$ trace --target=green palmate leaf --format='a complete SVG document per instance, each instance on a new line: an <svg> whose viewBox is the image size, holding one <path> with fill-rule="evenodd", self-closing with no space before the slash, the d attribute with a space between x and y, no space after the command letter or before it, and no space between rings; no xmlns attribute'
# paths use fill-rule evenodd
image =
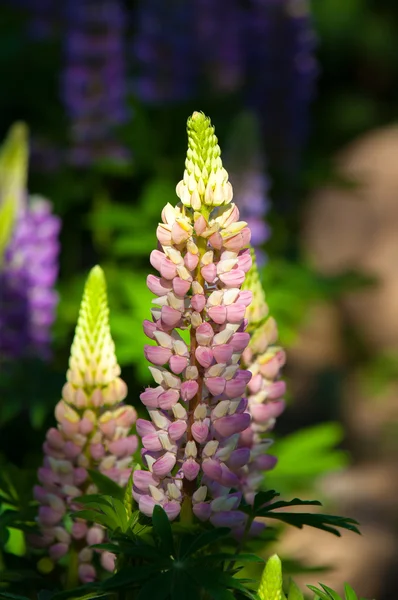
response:
<svg viewBox="0 0 398 600"><path fill-rule="evenodd" d="M193 539L192 543L187 547L185 552L183 556L191 555L216 542L223 538L227 537L230 533L230 528L218 528L207 531L201 533Z"/></svg>
<svg viewBox="0 0 398 600"><path fill-rule="evenodd" d="M156 505L154 509L152 518L153 524L153 529L159 538L161 543L161 546L168 555L175 555L175 550L172 530L171 527L170 522L163 508L158 505Z"/></svg>
<svg viewBox="0 0 398 600"><path fill-rule="evenodd" d="M264 559L254 554L240 554L224 553L215 554L203 555L195 558L195 562L199 563L201 562L210 561L213 563L223 561L232 561L238 563L259 563L264 562Z"/></svg>
<svg viewBox="0 0 398 600"><path fill-rule="evenodd" d="M290 583L288 595L287 600L304 600L304 596L303 594L296 584L292 581Z"/></svg>
<svg viewBox="0 0 398 600"><path fill-rule="evenodd" d="M308 585L307 587L312 591L318 595L321 600L342 600L340 596L333 590L327 586L322 584L320 584L323 590L323 591L313 586Z"/></svg>
<svg viewBox="0 0 398 600"><path fill-rule="evenodd" d="M192 585L192 579L186 571L176 564L172 572L171 595L171 600L181 600L181 598L188 598L191 600L200 600L201 597L199 589L195 586Z"/></svg>
<svg viewBox="0 0 398 600"><path fill-rule="evenodd" d="M171 590L172 576L171 571L167 571L157 576L150 579L142 586L136 600L165 600L170 597Z"/></svg>
<svg viewBox="0 0 398 600"><path fill-rule="evenodd" d="M265 491L261 491L257 493L254 499L253 509L255 513L266 504L270 502L276 497L280 496L280 494L274 490L269 490Z"/></svg>
<svg viewBox="0 0 398 600"><path fill-rule="evenodd" d="M0 591L0 600L30 600L30 598L28 597Z"/></svg>
<svg viewBox="0 0 398 600"><path fill-rule="evenodd" d="M145 565L137 567L133 567L123 568L111 577L102 582L101 586L103 590L114 590L133 585L149 578L151 578L161 570L158 564L153 564L151 565Z"/></svg>
<svg viewBox="0 0 398 600"><path fill-rule="evenodd" d="M83 519L89 522L96 523L100 524L110 529L115 529L117 525L115 525L115 520L97 511L91 510L82 510L73 512L73 517Z"/></svg>
<svg viewBox="0 0 398 600"><path fill-rule="evenodd" d="M124 489L111 479L106 476L98 471L97 471L88 468L88 472L93 482L98 488L101 493L108 495L123 501L124 497Z"/></svg>
<svg viewBox="0 0 398 600"><path fill-rule="evenodd" d="M284 599L284 596L282 588L282 565L279 557L275 554L268 559L262 575L258 593L260 600L280 600Z"/></svg>
<svg viewBox="0 0 398 600"><path fill-rule="evenodd" d="M345 584L345 588L344 588L346 599L347 600L358 600L358 599L357 595L349 584Z"/></svg>

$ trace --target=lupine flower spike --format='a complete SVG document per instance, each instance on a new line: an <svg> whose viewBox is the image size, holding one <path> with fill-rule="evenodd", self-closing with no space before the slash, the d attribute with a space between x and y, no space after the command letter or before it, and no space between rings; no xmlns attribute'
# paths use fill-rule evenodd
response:
<svg viewBox="0 0 398 600"><path fill-rule="evenodd" d="M27 132L24 124L16 123L12 128L1 150L0 161L0 361L15 359L28 356L48 357L50 352L51 326L54 320L57 301L57 294L53 288L56 280L58 269L57 259L59 250L58 237L60 226L59 218L53 215L50 203L41 197L33 196L29 197L26 188L28 153Z"/></svg>
<svg viewBox="0 0 398 600"><path fill-rule="evenodd" d="M240 289L252 262L249 248L250 232L245 221L239 221L239 211L232 201L232 188L221 162L220 149L209 118L196 111L188 121L188 148L184 175L176 189L180 202L175 208L169 204L162 211L162 221L157 230L159 249L153 251L149 260L160 276L148 275L147 285L155 295L152 319L144 322L144 332L157 345L146 345L145 351L156 386L145 390L140 398L149 411L150 421L137 419L137 431L142 438L144 462L149 470L135 470L133 494L144 514L151 516L155 505L161 505L171 520L178 516L184 503L184 515L192 512L201 520L208 520L216 526L229 526L237 530L245 525L246 515L238 510L241 498L241 477L245 477L244 467L250 461L250 448L238 446L240 434L249 427L251 419L244 394L251 377L250 371L239 368L240 357L250 340L246 327L245 313L253 294ZM189 344L180 334L180 330L189 330Z"/></svg>
<svg viewBox="0 0 398 600"><path fill-rule="evenodd" d="M70 359L67 380L62 392L62 398L54 409L58 427L48 430L43 448L45 456L43 465L38 472L39 485L34 488L34 496L40 505L37 519L42 535L33 539L31 543L41 547L48 547L50 558L55 562L72 550L78 555L78 579L85 582L95 580L96 572L93 562L93 550L87 546L102 542L105 533L99 525L90 526L84 520L76 520L70 529L67 525L65 518L68 512L75 507L74 499L83 494L97 492L90 480L87 469L96 469L122 486L127 483L130 473L131 456L137 448L137 438L129 432L137 417L133 407L121 404L127 393L126 385L119 376L120 372L109 327L105 277L99 266L92 269L86 283ZM114 556L104 551L101 555L101 565L108 570L114 570Z"/></svg>
<svg viewBox="0 0 398 600"><path fill-rule="evenodd" d="M268 315L268 310L253 251L252 252L253 264L242 287L251 291L253 299L246 312L248 323L247 329L251 336L250 343L244 350L242 354L242 365L253 375L247 386L248 411L251 416L250 426L240 435L240 446L251 448L250 460L246 468L247 476L244 492L247 501L251 501L263 478L262 472L272 469L276 463L276 458L265 453L273 440L263 439L263 435L272 429L278 416L283 412L285 404L282 398L285 393L285 383L279 379L280 371L285 362L285 354L282 348L275 345L278 333L275 320Z"/></svg>

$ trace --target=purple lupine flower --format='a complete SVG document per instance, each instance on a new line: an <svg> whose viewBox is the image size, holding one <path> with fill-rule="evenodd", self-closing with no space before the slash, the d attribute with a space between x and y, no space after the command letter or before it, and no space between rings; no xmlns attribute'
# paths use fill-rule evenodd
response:
<svg viewBox="0 0 398 600"><path fill-rule="evenodd" d="M137 419L137 432L142 437L144 462L148 469L135 471L133 477L133 494L144 514L151 516L155 505L160 504L172 521L179 515L182 503L188 506L200 520L209 520L214 524L227 523L237 528L245 524L246 516L238 510L241 496L240 487L245 464L249 461L251 451L238 449L239 436L251 423L244 394L252 373L239 368L239 360L251 337L246 332L245 310L251 301L251 292L240 289L252 262L249 249L250 231L245 221L239 221L239 211L232 201L232 188L221 162L219 146L209 119L196 111L188 121L188 149L184 177L177 187L177 194L182 202L175 207L166 204L156 233L161 249L151 252L151 263L161 277L148 275L147 286L156 296L151 321L144 321L144 332L158 345L145 347L146 358L153 364L149 368L158 386L144 390L140 398L148 410L151 421ZM183 329L190 330L190 344L186 343L178 332Z"/></svg>
<svg viewBox="0 0 398 600"><path fill-rule="evenodd" d="M39 486L35 486L34 495L39 504L37 521L42 534L30 537L31 546L47 548L51 559L56 562L73 547L78 554L77 578L83 583L96 579L96 570L92 563L93 551L89 546L103 542L105 532L99 525L88 525L82 518L74 521L71 531L67 528L65 518L67 513L78 508L77 496L98 492L95 486L90 480L87 469L96 469L122 486L127 483L131 472L131 457L138 447L137 437L129 432L136 419L136 413L133 407L121 404L127 393L127 388L120 376L120 368L116 360L114 344L110 333L105 278L99 266L92 269L86 284L74 340L72 345L67 380L62 392L62 398L55 407L56 428L48 429L43 449L45 455L42 467L38 471ZM100 556L103 568L110 571L114 570L114 556L104 551Z"/></svg>
<svg viewBox="0 0 398 600"><path fill-rule="evenodd" d="M128 152L118 141L115 134L115 128L126 122L129 116L126 104L126 81L124 47L124 35L125 17L122 3L117 0L66 0L64 11L65 30L64 35L65 68L62 80L62 96L71 124L71 135L73 148L71 152L71 162L80 166L87 166L98 160L126 161L129 157Z"/></svg>
<svg viewBox="0 0 398 600"><path fill-rule="evenodd" d="M296 167L299 153L307 133L308 123L308 107L313 94L317 70L314 55L315 40L310 11L306 0L251 0L247 13L246 28L247 70L247 83L246 88L248 105L257 110L262 123L268 159L279 168L283 165L289 169Z"/></svg>
<svg viewBox="0 0 398 600"><path fill-rule="evenodd" d="M238 200L238 205L241 217L246 220L251 230L251 246L255 249L257 261L261 265L265 263L266 257L263 248L264 243L268 240L270 232L269 227L265 220L270 204L267 191L269 186L264 167L264 157L259 132L260 124L255 114L248 112L240 114L231 129L230 139L227 148L227 155L226 162L234 188L235 196Z"/></svg>
<svg viewBox="0 0 398 600"><path fill-rule="evenodd" d="M32 356L47 358L50 352L51 326L54 320L57 301L57 295L53 288L57 277L59 248L58 237L60 226L60 219L52 214L51 204L39 196L27 196L26 185L28 165L28 147L26 126L22 123L16 123L11 129L0 151L0 218L2 226L0 233L0 362L10 359Z"/></svg>
<svg viewBox="0 0 398 600"><path fill-rule="evenodd" d="M3 264L0 270L0 355L3 359L27 356L37 356L49 358L51 337L50 331L54 320L58 297L54 287L58 272L58 258L59 248L58 235L61 221L52 212L50 203L42 198L33 196L20 209L16 217L11 238L6 249Z"/></svg>
<svg viewBox="0 0 398 600"><path fill-rule="evenodd" d="M195 93L198 83L197 54L196 42L193 31L194 15L194 3L177 0L170 0L166 3L162 0L139 0L136 6L134 19L135 33L132 49L132 56L137 72L133 85L133 90L143 102L154 103L162 103L172 101L185 100Z"/></svg>

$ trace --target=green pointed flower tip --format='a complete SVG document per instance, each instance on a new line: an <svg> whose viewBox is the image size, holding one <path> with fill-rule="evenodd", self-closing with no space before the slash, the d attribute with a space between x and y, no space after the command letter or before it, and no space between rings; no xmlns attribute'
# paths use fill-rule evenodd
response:
<svg viewBox="0 0 398 600"><path fill-rule="evenodd" d="M260 600L285 600L282 588L282 566L280 558L275 554L269 558L264 569L259 588L258 593Z"/></svg>
<svg viewBox="0 0 398 600"><path fill-rule="evenodd" d="M228 173L223 167L221 159L221 152L214 128L211 124L210 118L205 116L202 112L194 112L187 122L188 142L188 147L183 180L177 185L176 192L183 205L200 212L203 206L211 208L230 203L233 196L232 187L228 179Z"/></svg>
<svg viewBox="0 0 398 600"><path fill-rule="evenodd" d="M260 278L257 266L254 249L251 247L252 266L246 276L246 278L241 289L250 290L253 296L251 304L247 308L246 315L245 315L248 320L248 331L255 330L262 321L267 317L269 310L266 302L264 290Z"/></svg>
<svg viewBox="0 0 398 600"><path fill-rule="evenodd" d="M89 405L95 407L120 402L126 395L127 390L125 384L119 377L120 371L115 352L115 346L111 336L110 328L105 276L100 266L95 266L90 272L85 287L73 343L67 376L68 382L64 388L64 399L82 408Z"/></svg>
<svg viewBox="0 0 398 600"><path fill-rule="evenodd" d="M28 161L28 132L25 123L15 123L11 128L0 150L0 266L7 246L11 237L18 207L23 202L24 192L26 188Z"/></svg>

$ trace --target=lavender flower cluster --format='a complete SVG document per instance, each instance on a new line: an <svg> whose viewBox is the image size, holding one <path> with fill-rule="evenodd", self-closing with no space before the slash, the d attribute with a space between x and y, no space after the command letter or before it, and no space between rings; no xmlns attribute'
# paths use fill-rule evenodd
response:
<svg viewBox="0 0 398 600"><path fill-rule="evenodd" d="M26 179L28 155L26 130L24 124L15 124L11 129L1 151L0 162L0 200L1 220L9 225L10 233L3 242L5 246L0 257L0 362L30 356L48 357L50 353L51 329L54 320L58 297L54 289L58 271L58 264L60 219L52 213L51 203L38 196L28 196L26 189Z"/></svg>
<svg viewBox="0 0 398 600"><path fill-rule="evenodd" d="M128 151L115 138L115 128L126 122L128 115L126 103L127 84L126 80L124 46L125 13L122 2L115 0L67 0L64 10L65 31L64 35L65 69L62 80L62 95L72 126L71 134L73 147L71 153L71 162L80 166L86 166L97 160L126 161L129 157Z"/></svg>
<svg viewBox="0 0 398 600"><path fill-rule="evenodd" d="M188 150L184 177L177 187L177 194L182 202L174 208L168 204L163 211L157 235L161 250L154 250L151 255L151 263L161 276L148 275L147 286L156 296L151 321L144 321L144 331L157 345L146 345L145 352L157 387L146 389L141 395L141 400L148 410L151 421L137 419L137 432L142 438L143 447L142 456L149 470L135 470L133 477L133 495L144 514L151 515L156 504L162 505L170 519L176 519L185 503L200 520L209 520L215 526L231 526L237 534L246 524L246 515L238 509L243 492L250 497L258 484L258 473L253 474L253 469L273 466L262 456L267 446L251 436L251 415L248 400L243 396L252 376L251 371L240 368L241 357L250 342L245 313L252 300L252 291L240 289L253 262L248 247L250 240L250 230L245 221L239 221L239 211L232 202L232 188L220 157L220 149L209 119L201 113L194 113L188 121ZM190 330L190 344L185 342L178 330ZM268 377L276 377L277 373L271 368L267 373ZM284 390L277 384L273 398Z"/></svg>
<svg viewBox="0 0 398 600"><path fill-rule="evenodd" d="M67 381L62 392L62 398L54 409L58 427L49 429L43 449L45 455L43 465L38 471L39 485L34 487L34 497L40 504L37 521L42 534L31 537L31 545L48 548L50 558L56 562L73 549L78 559L78 579L83 582L93 581L97 575L93 562L94 550L88 547L104 540L104 530L98 525L89 526L84 520L78 519L68 528L65 518L68 512L78 508L75 498L87 493L94 493L98 490L90 480L88 469L96 469L122 486L126 484L130 475L132 455L138 447L137 437L129 433L136 419L136 413L133 407L121 404L127 393L126 384L119 378L120 372L109 328L105 281L103 271L96 266L91 272L86 285L71 353ZM114 569L114 556L108 552L100 552L101 566L110 572Z"/></svg>

